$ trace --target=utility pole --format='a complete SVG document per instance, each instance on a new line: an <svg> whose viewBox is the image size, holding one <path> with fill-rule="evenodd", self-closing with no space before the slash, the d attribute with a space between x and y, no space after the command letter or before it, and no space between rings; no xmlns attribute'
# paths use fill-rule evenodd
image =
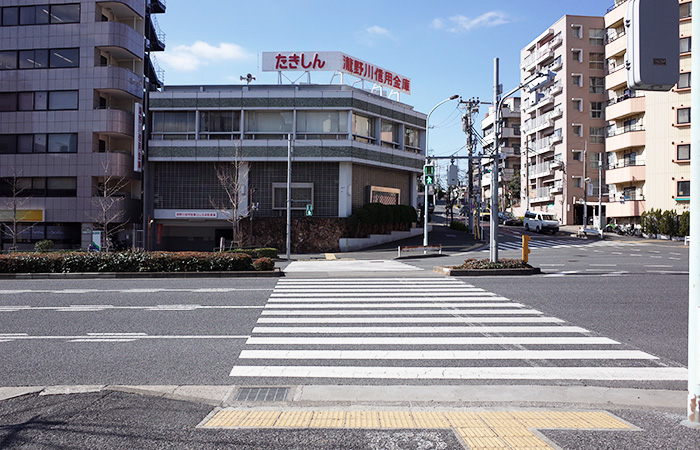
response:
<svg viewBox="0 0 700 450"><path fill-rule="evenodd" d="M498 191L499 154L499 144L501 109L499 77L499 59L494 57L494 98L493 102L494 106L494 140L492 166L491 191L490 228L490 262L498 262Z"/></svg>
<svg viewBox="0 0 700 450"><path fill-rule="evenodd" d="M584 208L583 213L583 227L585 228L587 225L587 189L588 185L587 170L588 163L587 150L587 139L584 143L583 162L584 162L583 173L583 186L584 190L583 197Z"/></svg>
<svg viewBox="0 0 700 450"><path fill-rule="evenodd" d="M474 187L474 170L475 166L472 160L474 159L476 147L475 143L473 126L474 122L473 115L478 114L480 102L479 98L472 98L463 103L467 106L463 107L465 112L462 118L463 122L463 130L467 135L467 147L469 158L468 162L467 201L465 219L465 223L468 227L470 231L474 231L475 221L474 217L476 194ZM478 218L476 224L478 225Z"/></svg>

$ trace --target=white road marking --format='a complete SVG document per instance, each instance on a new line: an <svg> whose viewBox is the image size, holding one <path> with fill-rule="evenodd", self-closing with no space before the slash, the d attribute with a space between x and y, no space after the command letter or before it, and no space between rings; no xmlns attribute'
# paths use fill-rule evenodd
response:
<svg viewBox="0 0 700 450"><path fill-rule="evenodd" d="M300 360L304 359L373 360L387 359L392 360L432 360L436 359L453 360L524 360L528 359L541 360L569 360L592 359L629 360L657 360L657 357L641 351L633 350L464 350L388 350L384 351L380 350L242 350L238 357L242 359L283 359Z"/></svg>
<svg viewBox="0 0 700 450"><path fill-rule="evenodd" d="M502 367L352 367L344 366L334 367L310 366L234 366L230 373L231 377L265 377L308 378L393 379L459 379L463 380L510 379L545 380L585 380L652 381L687 381L688 373L686 368L660 367Z"/></svg>
<svg viewBox="0 0 700 450"><path fill-rule="evenodd" d="M500 336L486 337L479 336L475 337L259 337L253 336L245 343L249 345L600 345L619 344L619 342L603 337L590 337L586 336L568 337L534 337L530 336L520 337L504 337Z"/></svg>
<svg viewBox="0 0 700 450"><path fill-rule="evenodd" d="M255 327L251 333L288 334L296 333L305 334L373 334L377 333L384 334L410 333L428 334L451 333L565 333L588 333L589 331L583 328L574 326L473 326L469 327L461 326L433 326L429 327Z"/></svg>
<svg viewBox="0 0 700 450"><path fill-rule="evenodd" d="M423 316L428 315L463 315L467 316L472 315L540 315L543 313L537 310L519 309L488 309L484 310L466 309L458 309L443 308L439 309L419 309L379 310L375 309L361 310L300 310L274 310L266 309L262 311L261 315L321 315L334 316L375 315L379 316L384 315L394 316L405 315Z"/></svg>
<svg viewBox="0 0 700 450"><path fill-rule="evenodd" d="M594 264L592 263L588 265L590 266L603 267L615 267L618 265L616 264Z"/></svg>
<svg viewBox="0 0 700 450"><path fill-rule="evenodd" d="M258 319L257 323L289 323L293 324L302 323L329 323L333 324L340 323L446 323L563 323L564 320L553 317L463 317L456 316L452 317L296 317L292 318L286 317L262 317Z"/></svg>
<svg viewBox="0 0 700 450"><path fill-rule="evenodd" d="M644 265L644 267L659 268L667 268L674 267L671 265L665 265L662 264L658 265Z"/></svg>
<svg viewBox="0 0 700 450"><path fill-rule="evenodd" d="M525 306L518 303L451 303L434 301L429 303L400 303L396 302L388 303L315 303L308 304L306 303L268 303L265 307L266 309L285 308L378 308L402 307L407 308L458 308L462 307L471 308L485 308L500 307L521 308Z"/></svg>
<svg viewBox="0 0 700 450"><path fill-rule="evenodd" d="M320 303L325 302L380 302L384 301L425 302L461 302L465 301L470 302L482 302L486 301L493 302L499 302L512 304L512 301L504 297L492 296L475 296L471 297L463 296L431 296L425 295L420 297L400 296L366 297L346 297L341 299L336 297L310 297L270 298L268 304L294 303L299 302L303 303L312 302Z"/></svg>

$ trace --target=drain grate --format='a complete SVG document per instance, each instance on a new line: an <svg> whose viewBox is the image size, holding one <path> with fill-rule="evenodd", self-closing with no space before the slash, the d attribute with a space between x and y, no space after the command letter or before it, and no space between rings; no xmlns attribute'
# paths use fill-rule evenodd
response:
<svg viewBox="0 0 700 450"><path fill-rule="evenodd" d="M289 387L242 387L237 391L236 401L249 401L272 402L276 402L285 401L289 390Z"/></svg>

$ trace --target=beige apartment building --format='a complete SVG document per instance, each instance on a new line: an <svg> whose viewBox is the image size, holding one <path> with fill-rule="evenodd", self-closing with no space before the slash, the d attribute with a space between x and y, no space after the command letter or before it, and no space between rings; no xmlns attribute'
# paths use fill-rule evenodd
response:
<svg viewBox="0 0 700 450"><path fill-rule="evenodd" d="M523 213L527 209L556 214L562 225L583 224L584 202L588 204L588 217L593 218L594 207L598 202L598 176L597 163L599 155L604 152L605 128L604 110L605 100L605 25L603 17L579 16L568 15L563 17L527 45L521 52L521 80L525 81L538 72L552 72L556 74L549 82L522 90L521 121L521 152L524 156L521 169L523 198L518 212ZM590 164L584 170L584 161Z"/></svg>
<svg viewBox="0 0 700 450"><path fill-rule="evenodd" d="M609 188L609 196L606 211L607 218L621 224L639 224L642 213L650 209L674 210L679 214L688 209L690 176L690 107L691 103L690 84L691 56L690 50L691 20L691 1L680 0L680 73L678 85L669 92L642 92L628 89L624 63L627 44L623 22L628 0L617 0L605 16L606 37L605 56L607 67L605 86L608 96L605 113L607 123L605 145L607 159L606 182Z"/></svg>
<svg viewBox="0 0 700 450"><path fill-rule="evenodd" d="M501 112L502 123L499 144L501 157L500 161L499 186L499 210L510 210L519 207L521 203L520 194L513 187L513 179L520 176L521 156L521 97L511 97L504 100ZM483 149L485 154L491 154L493 150L494 138L494 111L495 107L491 105L487 114L481 123L483 141ZM493 159L483 159L483 171L481 183L482 189L482 198L488 203L491 196L491 188L492 176L490 172L493 164Z"/></svg>

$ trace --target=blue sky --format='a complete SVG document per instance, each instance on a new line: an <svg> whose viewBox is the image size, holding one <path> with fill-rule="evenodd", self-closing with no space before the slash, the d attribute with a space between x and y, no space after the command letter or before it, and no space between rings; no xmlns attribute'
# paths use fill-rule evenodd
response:
<svg viewBox="0 0 700 450"><path fill-rule="evenodd" d="M565 14L603 16L614 0L482 0L381 1L355 0L351 2L308 0L269 0L243 1L219 0L167 0L167 13L157 16L161 29L166 35L166 51L155 55L165 73L166 85L193 84L241 84L240 76L249 73L258 76L257 84L277 84L277 73L258 71L258 55L265 51L339 51L411 78L411 95L401 94L401 101L425 113L442 100L456 93L464 98L479 97L483 102L493 99L493 58L500 58L501 82L506 92L519 84L519 53L524 46ZM465 136L461 129L461 112L455 100L441 106L431 115L430 154L440 155L464 154ZM332 74L327 72L312 73L312 82L322 84L330 82ZM488 108L482 107L480 120Z"/></svg>

